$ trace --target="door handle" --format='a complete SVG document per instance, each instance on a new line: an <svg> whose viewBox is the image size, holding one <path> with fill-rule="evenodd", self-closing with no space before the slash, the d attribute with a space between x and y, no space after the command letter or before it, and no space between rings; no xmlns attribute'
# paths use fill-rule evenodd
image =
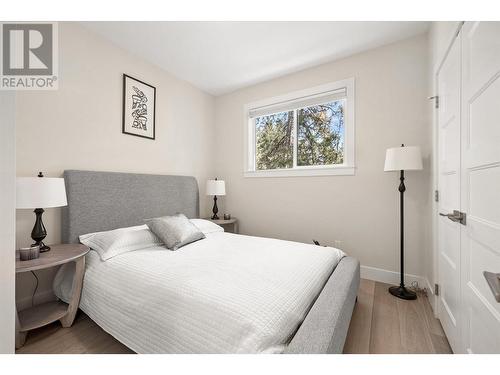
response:
<svg viewBox="0 0 500 375"><path fill-rule="evenodd" d="M500 274L496 274L491 272L484 271L483 274L493 294L496 301L500 303Z"/></svg>
<svg viewBox="0 0 500 375"><path fill-rule="evenodd" d="M457 222L458 222L463 225L466 225L466 214L457 210L454 210L453 213L446 214L442 213L439 213L440 216L442 216L446 217L452 221Z"/></svg>

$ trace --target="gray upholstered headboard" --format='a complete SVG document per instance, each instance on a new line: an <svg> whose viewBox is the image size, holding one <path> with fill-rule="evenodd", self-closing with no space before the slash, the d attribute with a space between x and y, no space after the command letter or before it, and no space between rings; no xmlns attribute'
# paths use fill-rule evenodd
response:
<svg viewBox="0 0 500 375"><path fill-rule="evenodd" d="M124 173L66 170L64 175L68 202L68 206L63 209L62 226L62 238L64 243L77 243L79 235L87 233L143 224L143 219L174 214L178 212L183 213L190 218L199 217L199 194L197 182L194 177L186 176L152 175Z"/></svg>

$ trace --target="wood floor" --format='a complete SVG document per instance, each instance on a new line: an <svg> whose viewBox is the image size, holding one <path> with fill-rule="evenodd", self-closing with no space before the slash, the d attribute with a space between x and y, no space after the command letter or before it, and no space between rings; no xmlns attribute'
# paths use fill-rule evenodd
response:
<svg viewBox="0 0 500 375"><path fill-rule="evenodd" d="M346 353L451 353L450 347L438 320L434 318L430 305L426 297L422 295L415 301L403 301L389 295L387 291L388 285L366 280L362 280L344 351ZM132 351L105 332L80 310L72 328L62 328L58 322L28 333L26 344L15 352L21 354L46 353L77 354L81 353L104 354L119 354L132 353Z"/></svg>
<svg viewBox="0 0 500 375"><path fill-rule="evenodd" d="M354 310L343 353L362 354L448 354L452 352L440 323L434 316L432 309L426 296L420 293L418 299L411 301L402 300L394 297L387 292L389 285L377 282L362 279L358 293L358 300Z"/></svg>
<svg viewBox="0 0 500 375"><path fill-rule="evenodd" d="M59 322L56 322L46 326L29 332L24 346L16 351L16 354L121 354L134 353L110 335L103 330L86 315L79 310L76 318L71 328L63 328Z"/></svg>

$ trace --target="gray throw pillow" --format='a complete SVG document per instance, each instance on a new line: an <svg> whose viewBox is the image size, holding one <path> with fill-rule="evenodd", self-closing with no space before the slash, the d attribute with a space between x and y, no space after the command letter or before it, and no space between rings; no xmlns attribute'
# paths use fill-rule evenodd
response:
<svg viewBox="0 0 500 375"><path fill-rule="evenodd" d="M188 244L205 238L205 235L193 224L189 220L184 214L178 214L171 216L167 216L145 220L146 224L149 228L166 246L169 250L176 250Z"/></svg>

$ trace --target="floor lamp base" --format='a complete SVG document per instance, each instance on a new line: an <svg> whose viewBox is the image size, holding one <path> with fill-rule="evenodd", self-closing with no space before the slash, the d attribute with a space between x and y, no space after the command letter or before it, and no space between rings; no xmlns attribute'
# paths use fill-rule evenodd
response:
<svg viewBox="0 0 500 375"><path fill-rule="evenodd" d="M389 291L392 295L405 300L413 300L417 299L417 297L416 293L407 289L403 286L394 286L389 288Z"/></svg>

